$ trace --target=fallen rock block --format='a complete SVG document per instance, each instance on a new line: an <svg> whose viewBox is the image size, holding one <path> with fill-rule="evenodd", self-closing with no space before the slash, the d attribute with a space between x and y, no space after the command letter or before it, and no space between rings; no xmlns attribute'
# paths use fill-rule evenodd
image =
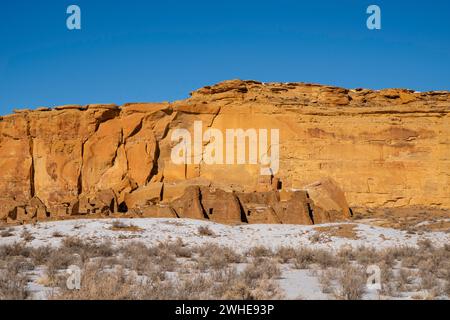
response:
<svg viewBox="0 0 450 320"><path fill-rule="evenodd" d="M173 201L171 205L178 217L183 218L202 219L206 219L206 214L200 202L200 188L197 186L189 186L185 191L185 193L179 198Z"/></svg>
<svg viewBox="0 0 450 320"><path fill-rule="evenodd" d="M351 217L351 212L344 193L333 179L329 178L325 178L304 187L309 197L312 201L312 207L314 223L323 223L347 219Z"/></svg>
<svg viewBox="0 0 450 320"><path fill-rule="evenodd" d="M165 218L176 218L178 217L175 211L172 207L168 206L153 205L155 206L145 207L147 208L138 209L138 211L142 217Z"/></svg>
<svg viewBox="0 0 450 320"><path fill-rule="evenodd" d="M238 199L234 193L226 192L222 190L205 187L200 187L200 194L201 198L200 202L202 206L207 218L213 221L221 223L238 223L242 222L240 205Z"/></svg>
<svg viewBox="0 0 450 320"><path fill-rule="evenodd" d="M156 183L152 183L142 187L140 187L132 192L125 195L124 201L128 209L149 206L160 202L162 193L163 183L160 182Z"/></svg>
<svg viewBox="0 0 450 320"><path fill-rule="evenodd" d="M311 205L306 192L304 191L294 191L289 193L288 198L283 201L280 201L279 205L278 214L282 223L285 224L299 224L310 225L314 223L314 214L311 209Z"/></svg>
<svg viewBox="0 0 450 320"><path fill-rule="evenodd" d="M80 195L78 203L73 206L71 212L72 215L88 215L92 214L107 215L117 212L118 208L117 199L114 193L110 188L106 190L101 190L94 194L90 195L84 194Z"/></svg>

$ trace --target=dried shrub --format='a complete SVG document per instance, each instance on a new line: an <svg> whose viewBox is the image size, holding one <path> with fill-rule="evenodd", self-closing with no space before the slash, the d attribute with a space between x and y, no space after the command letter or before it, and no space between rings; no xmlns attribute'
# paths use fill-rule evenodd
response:
<svg viewBox="0 0 450 320"><path fill-rule="evenodd" d="M328 240L326 236L323 234L319 232L316 232L314 233L308 237L308 239L311 243L315 244L316 243L320 243L324 242Z"/></svg>
<svg viewBox="0 0 450 320"><path fill-rule="evenodd" d="M30 242L36 238L30 233L30 231L28 229L24 228L21 234L21 238L26 242Z"/></svg>
<svg viewBox="0 0 450 320"><path fill-rule="evenodd" d="M338 261L334 255L329 251L324 249L315 249L317 250L313 250L313 254L314 262L318 264L323 268L333 267L338 265Z"/></svg>
<svg viewBox="0 0 450 320"><path fill-rule="evenodd" d="M201 257L210 258L216 256L220 256L224 263L239 263L243 260L242 256L229 247L216 245L217 244L206 244L193 248L193 251Z"/></svg>
<svg viewBox="0 0 450 320"><path fill-rule="evenodd" d="M252 283L255 281L266 279L270 279L281 276L281 271L276 262L272 259L265 259L263 260L259 259L255 259L250 264L246 266L242 273L244 280L248 283Z"/></svg>
<svg viewBox="0 0 450 320"><path fill-rule="evenodd" d="M285 264L288 263L296 257L296 250L290 247L281 247L277 249L274 255L274 257L278 259L281 263Z"/></svg>
<svg viewBox="0 0 450 320"><path fill-rule="evenodd" d="M296 255L294 261L294 267L297 269L305 269L309 268L309 266L315 262L315 260L313 250L304 247L300 247L296 252Z"/></svg>
<svg viewBox="0 0 450 320"><path fill-rule="evenodd" d="M207 226L199 226L197 230L199 235L202 236L215 236L215 233Z"/></svg>
<svg viewBox="0 0 450 320"><path fill-rule="evenodd" d="M158 244L158 250L164 250L168 251L172 253L177 257L184 258L188 258L192 257L193 251L193 249L189 248L182 240L181 238L177 238L177 240L173 242L167 242Z"/></svg>
<svg viewBox="0 0 450 320"><path fill-rule="evenodd" d="M39 265L45 264L45 263L50 255L52 248L49 246L40 246L42 247L33 248L30 252L30 257L33 261L33 262L36 266Z"/></svg>
<svg viewBox="0 0 450 320"><path fill-rule="evenodd" d="M81 283L80 290L70 290L63 284L60 288L60 292L50 298L61 300L119 300L138 299L142 291L135 277L132 273L127 273L123 268L119 267L113 270L104 270L99 263L89 263L84 266L81 277Z"/></svg>
<svg viewBox="0 0 450 320"><path fill-rule="evenodd" d="M4 245L0 246L0 258L4 259L8 257L18 256L29 257L31 252L30 248L26 246L23 242L15 242L12 244Z"/></svg>
<svg viewBox="0 0 450 320"><path fill-rule="evenodd" d="M247 251L246 255L249 256L256 258L265 257L273 257L274 253L273 252L270 248L263 246L256 246Z"/></svg>
<svg viewBox="0 0 450 320"><path fill-rule="evenodd" d="M366 276L363 268L356 267L352 266L346 266L340 273L337 280L338 282L338 289L335 293L336 297L343 300L360 300L365 292L366 284Z"/></svg>
<svg viewBox="0 0 450 320"><path fill-rule="evenodd" d="M395 275L394 273L391 265L387 263L383 263L380 265L381 275L381 287L380 294L387 296L397 296L398 287L396 281Z"/></svg>
<svg viewBox="0 0 450 320"><path fill-rule="evenodd" d="M250 286L246 283L242 281L238 281L233 287L229 287L220 298L227 300L259 300L278 299L282 299L283 295L280 290L277 284L269 280L265 279L258 282L254 286Z"/></svg>
<svg viewBox="0 0 450 320"><path fill-rule="evenodd" d="M298 269L308 269L311 264L317 264L323 268L333 267L339 265L339 259L335 256L329 251L324 249L313 249L302 247L296 250L296 255L294 261L294 267Z"/></svg>
<svg viewBox="0 0 450 320"><path fill-rule="evenodd" d="M199 300L206 299L210 296L210 292L213 285L212 281L209 277L202 275L190 275L182 280L184 281L179 281L175 284L176 288L177 298L183 300L191 299L195 300Z"/></svg>
<svg viewBox="0 0 450 320"><path fill-rule="evenodd" d="M64 236L62 233L58 231L54 231L52 234L52 237L59 238L65 237Z"/></svg>
<svg viewBox="0 0 450 320"><path fill-rule="evenodd" d="M29 297L29 293L26 287L27 285L27 278L24 274L19 273L12 269L7 268L6 270L0 270L0 300L24 300Z"/></svg>
<svg viewBox="0 0 450 320"><path fill-rule="evenodd" d="M332 294L334 291L334 281L337 277L337 274L335 269L327 269L319 273L319 283L321 287L322 292L326 294Z"/></svg>
<svg viewBox="0 0 450 320"><path fill-rule="evenodd" d="M1 230L0 233L0 237L4 238L14 236L13 229L11 228L7 228L9 229Z"/></svg>
<svg viewBox="0 0 450 320"><path fill-rule="evenodd" d="M364 266L375 264L380 261L380 258L376 249L372 247L360 246L355 251L355 258L358 263Z"/></svg>
<svg viewBox="0 0 450 320"><path fill-rule="evenodd" d="M437 279L433 273L429 272L420 272L420 289L425 289L430 290L435 288L439 283L437 280Z"/></svg>
<svg viewBox="0 0 450 320"><path fill-rule="evenodd" d="M127 224L120 220L114 220L111 224L110 230L117 231L139 232L142 231L142 228L141 228L130 223L131 224Z"/></svg>
<svg viewBox="0 0 450 320"><path fill-rule="evenodd" d="M338 249L337 256L341 261L349 262L350 261L354 261L355 259L355 255L354 251L352 247L348 247L344 246Z"/></svg>

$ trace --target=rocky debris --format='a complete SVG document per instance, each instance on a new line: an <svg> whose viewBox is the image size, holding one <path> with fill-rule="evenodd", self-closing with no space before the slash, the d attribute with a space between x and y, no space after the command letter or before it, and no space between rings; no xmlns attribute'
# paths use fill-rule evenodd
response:
<svg viewBox="0 0 450 320"><path fill-rule="evenodd" d="M32 221L40 221L50 219L62 219L77 216L89 216L93 217L106 216L120 217L126 212L127 216L146 217L176 217L198 219L205 219L225 224L256 223L310 224L345 220L350 217L350 211L348 207L340 207L340 211L335 210L335 206L330 206L330 199L337 194L344 196L335 184L332 189L320 188L320 197L315 197L315 202L308 195L307 191L278 191L241 193L233 191L229 192L209 186L185 185L183 195L168 202L162 202L163 183L152 183L126 194L122 208L118 204L116 195L111 189L98 191L92 195L81 194L76 202L57 205L47 208L38 197L34 197L27 203L23 204L13 201L2 201L1 211L7 213L0 219L7 219L9 223L22 223ZM338 198L344 202L346 198Z"/></svg>
<svg viewBox="0 0 450 320"><path fill-rule="evenodd" d="M318 222L322 223L343 220L350 218L350 211L348 207L342 207L340 212L327 207L328 203L321 204L322 199L317 198L316 202L309 197L306 191L283 191L284 195L280 195L280 191L276 190L265 192L253 192L247 193L229 192L209 186L190 185L184 187L184 194L167 204L160 201L161 190L165 189L162 183L159 184L150 184L151 188L145 187L141 190L134 191L125 201L128 208L132 208L133 212L141 216L168 217L177 217L197 219L206 219L217 222L230 224L245 223L260 223L313 224ZM337 186L333 185L333 189L321 189L324 201L327 201L337 193L343 195Z"/></svg>
<svg viewBox="0 0 450 320"><path fill-rule="evenodd" d="M205 219L228 223L290 223L309 224L346 219L351 215L350 207L383 208L431 207L441 209L450 209L450 93L446 91L419 92L403 89L386 89L378 91L366 89L349 89L305 83L263 83L255 81L230 80L193 91L190 98L172 103L131 103L120 106L112 104L69 105L35 110L16 110L14 114L0 117L0 220L14 222L50 219L61 219L82 215L130 215L164 217L174 216ZM228 129L278 129L280 133L280 148L279 171L273 176L260 176L260 164L207 164L203 161L177 165L170 159L174 141L170 140L175 129L185 129L192 134L195 121L201 121L204 127L224 132Z"/></svg>

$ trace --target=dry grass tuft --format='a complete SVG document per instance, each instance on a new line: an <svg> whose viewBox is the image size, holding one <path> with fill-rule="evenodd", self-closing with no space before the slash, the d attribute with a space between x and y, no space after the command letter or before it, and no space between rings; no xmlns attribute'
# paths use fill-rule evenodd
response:
<svg viewBox="0 0 450 320"><path fill-rule="evenodd" d="M197 230L199 235L202 236L215 236L215 233L207 226L199 226Z"/></svg>
<svg viewBox="0 0 450 320"><path fill-rule="evenodd" d="M0 259L7 259L8 257L21 256L25 257L29 257L30 255L31 250L22 242L16 242L12 244L4 245L0 246Z"/></svg>
<svg viewBox="0 0 450 320"><path fill-rule="evenodd" d="M27 283L27 277L14 268L8 268L0 272L0 300L23 300L28 299L29 293L26 287Z"/></svg>
<svg viewBox="0 0 450 320"><path fill-rule="evenodd" d="M256 258L267 257L273 257L274 255L273 251L269 248L262 246L256 246L247 251L246 255L252 257Z"/></svg>
<svg viewBox="0 0 450 320"><path fill-rule="evenodd" d="M296 250L294 248L288 247L281 247L277 249L274 255L281 263L285 264L290 262L296 258L297 254Z"/></svg>
<svg viewBox="0 0 450 320"><path fill-rule="evenodd" d="M358 300L362 299L364 292L365 294L366 282L367 278L363 268L356 267L352 266L348 266L341 270L337 279L338 281L338 289L335 293L336 299L349 300Z"/></svg>
<svg viewBox="0 0 450 320"><path fill-rule="evenodd" d="M334 282L337 278L337 273L335 269L330 268L323 271L319 273L319 283L321 287L322 292L326 294L330 294L334 293Z"/></svg>
<svg viewBox="0 0 450 320"><path fill-rule="evenodd" d="M70 290L63 284L60 288L60 292L50 298L61 300L126 300L139 298L139 294L142 290L133 274L127 273L121 266L113 270L106 270L98 263L88 263L84 268L82 273L80 290Z"/></svg>
<svg viewBox="0 0 450 320"><path fill-rule="evenodd" d="M281 271L278 265L274 259L255 259L243 270L243 277L247 283L251 283L258 280L265 279L270 279L278 277L281 275Z"/></svg>
<svg viewBox="0 0 450 320"><path fill-rule="evenodd" d="M65 237L64 236L62 233L58 231L54 231L52 234L52 237L59 238Z"/></svg>
<svg viewBox="0 0 450 320"><path fill-rule="evenodd" d="M142 232L143 230L143 229L130 223L131 224L127 224L119 220L115 220L111 223L111 227L109 229L113 231L117 231L136 232Z"/></svg>
<svg viewBox="0 0 450 320"><path fill-rule="evenodd" d="M11 228L7 228L9 229L1 230L0 235L0 237L4 238L14 236L13 229Z"/></svg>
<svg viewBox="0 0 450 320"><path fill-rule="evenodd" d="M26 242L30 242L36 238L30 233L28 229L24 228L21 234L21 238Z"/></svg>

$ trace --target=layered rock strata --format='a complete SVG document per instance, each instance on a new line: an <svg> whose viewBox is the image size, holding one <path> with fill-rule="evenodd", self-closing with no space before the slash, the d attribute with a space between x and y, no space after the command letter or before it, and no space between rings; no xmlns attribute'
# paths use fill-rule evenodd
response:
<svg viewBox="0 0 450 320"><path fill-rule="evenodd" d="M403 89L370 90L366 89L349 89L302 83L264 83L253 81L232 80L195 90L188 99L167 103L131 103L121 106L100 104L83 106L71 105L33 110L17 110L14 114L0 117L0 221L16 222L63 218L77 216L110 216L131 215L155 217L189 217L229 223L239 222L260 223L315 223L339 220L350 217L350 207L381 208L404 208L415 206L450 209L450 92L438 91L421 93ZM279 130L279 166L272 176L261 175L261 163L207 163L205 156L205 148L213 143L211 137L201 140L201 152L191 156L196 160L180 164L173 161L172 152L177 143L173 138L175 130L183 129L195 136L195 123L201 123L202 130L215 129L224 133L229 129ZM252 151L248 143L244 149L248 158Z"/></svg>

